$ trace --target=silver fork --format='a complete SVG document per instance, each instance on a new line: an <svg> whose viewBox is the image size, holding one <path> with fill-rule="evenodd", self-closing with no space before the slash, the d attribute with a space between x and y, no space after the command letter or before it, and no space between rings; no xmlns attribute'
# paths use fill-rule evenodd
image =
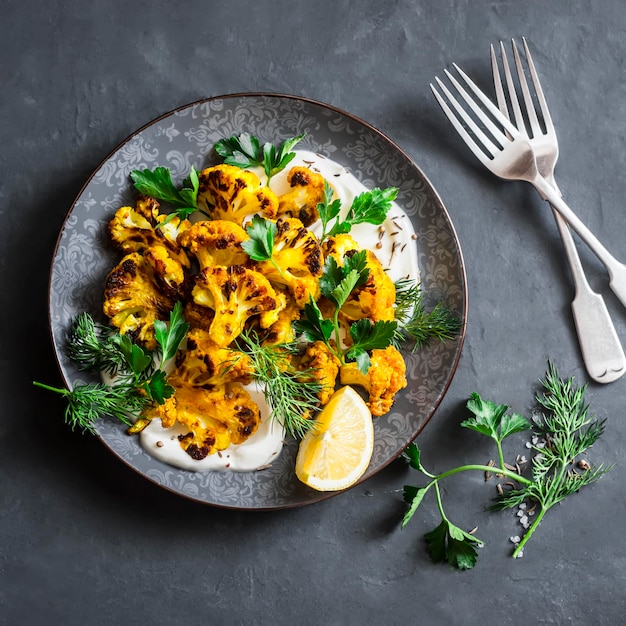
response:
<svg viewBox="0 0 626 626"><path fill-rule="evenodd" d="M473 97L449 71L445 70L446 75L472 115L467 112L442 81L436 76L437 85L445 97L431 84L432 91L449 120L473 153L491 172L505 179L530 182L559 212L608 269L611 288L626 307L626 265L618 262L561 198L558 192L540 175L530 140L512 124L455 63L454 68L473 94Z"/></svg>
<svg viewBox="0 0 626 626"><path fill-rule="evenodd" d="M588 373L593 380L603 383L614 382L626 372L626 357L604 300L601 295L592 290L587 280L571 233L566 222L553 207L554 215L569 263L575 288L575 296L571 305L582 356ZM558 156L558 141L540 82L525 38L522 38L524 54L545 128L541 127L516 43L512 39L512 48L526 115L531 132L527 134L534 152L538 171L557 193L562 196L554 178L554 171ZM500 41L500 55L511 106L517 129L526 134L526 126L503 43ZM495 51L491 45L491 60L498 107L503 114L510 118Z"/></svg>

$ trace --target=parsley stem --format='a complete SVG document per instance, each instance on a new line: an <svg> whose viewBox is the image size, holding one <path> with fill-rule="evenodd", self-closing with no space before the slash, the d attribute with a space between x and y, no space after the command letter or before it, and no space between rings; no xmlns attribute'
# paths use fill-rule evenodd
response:
<svg viewBox="0 0 626 626"><path fill-rule="evenodd" d="M501 465L501 467L481 465L471 464L473 465L464 465L447 471L437 475L434 478L431 482L437 482L451 475L464 471L480 471L501 474L518 482L528 486L533 485L533 481L524 477L517 473L507 469Z"/></svg>

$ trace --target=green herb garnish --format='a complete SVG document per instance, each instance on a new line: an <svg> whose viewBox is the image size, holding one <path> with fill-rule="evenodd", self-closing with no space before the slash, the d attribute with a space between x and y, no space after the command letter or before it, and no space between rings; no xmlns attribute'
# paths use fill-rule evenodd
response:
<svg viewBox="0 0 626 626"><path fill-rule="evenodd" d="M287 433L300 439L309 429L314 422L313 418L320 406L319 393L323 390L314 369L296 370L291 362L291 356L299 349L296 343L273 345L263 345L254 331L246 331L239 336L237 340L239 347L251 360L257 382L261 385L266 401L271 408L271 418L276 420L285 427Z"/></svg>
<svg viewBox="0 0 626 626"><path fill-rule="evenodd" d="M528 502L537 504L537 511L526 533L513 552L513 557L521 557L524 548L548 510L569 495L596 481L611 468L602 465L592 468L587 461L581 465L577 461L604 432L604 422L593 418L584 399L586 386L577 389L572 379L562 380L553 365L550 365L543 381L544 393L537 396L537 401L548 412L534 418L532 423L518 413L509 414L507 406L484 400L476 393L472 394L466 406L474 414L460 425L487 436L496 443L499 461L497 465L464 465L434 476L422 466L419 448L413 442L404 453L411 467L430 479L424 487L404 486L404 497L409 506L402 521L403 527L410 521L428 492L433 488L442 522L438 527L425 535L428 552L434 562L447 562L460 569L472 569L477 559L476 549L483 543L473 535L454 525L445 515L439 483L445 478L464 471L479 471L503 476L520 486L499 494L491 510L501 510L516 507ZM531 477L525 477L505 464L502 449L502 441L512 434L530 430L534 425L537 435L544 436L544 443L532 446L533 453Z"/></svg>
<svg viewBox="0 0 626 626"><path fill-rule="evenodd" d="M220 141L215 145L216 152L223 157L226 164L233 165L243 169L255 167L262 167L267 178L267 185L273 176L284 169L295 158L295 152L292 152L293 147L305 137L304 133L286 140L278 147L270 143L261 144L258 138L247 133L243 133L238 136L234 136Z"/></svg>
<svg viewBox="0 0 626 626"><path fill-rule="evenodd" d="M448 308L441 301L428 313L424 304L424 293L419 284L411 279L401 279L396 282L395 318L398 324L394 342L397 346L408 341L413 341L413 353L432 339L444 341L456 338L462 326L461 320Z"/></svg>
<svg viewBox="0 0 626 626"><path fill-rule="evenodd" d="M367 373L370 365L370 358L368 352L374 349L384 349L390 345L395 335L397 323L389 321L372 322L368 319L362 319L350 325L349 330L353 344L343 350L342 346L339 319L340 311L354 290L365 283L369 275L369 269L366 262L366 251L362 250L350 256L346 255L342 266L338 265L333 255L327 257L320 280L320 293L334 304L333 318L329 319L324 318L316 302L312 299L305 305L303 318L293 323L296 332L303 335L308 342L323 341L344 365L347 360L355 360L361 373Z"/></svg>
<svg viewBox="0 0 626 626"><path fill-rule="evenodd" d="M164 222L168 222L176 216L182 220L188 218L193 212L199 212L210 217L198 207L197 199L199 188L199 179L197 170L192 166L188 176L183 182L182 188L178 189L173 183L170 170L164 167L158 167L153 170L146 169L142 170L133 170L130 175L136 189L141 193L150 197L166 202L175 209Z"/></svg>
<svg viewBox="0 0 626 626"><path fill-rule="evenodd" d="M383 223L393 202L397 198L398 189L391 187L383 190L376 188L359 194L354 200L344 219L339 219L341 205L339 200L332 200L333 190L325 180L325 200L317 205L318 210L322 224L322 233L320 241L332 236L348 233L355 224L366 223L378 225ZM329 226L334 219L334 225Z"/></svg>
<svg viewBox="0 0 626 626"><path fill-rule="evenodd" d="M81 370L104 371L117 377L113 384L76 384L72 390L50 386L35 381L33 385L63 395L68 403L65 413L65 420L73 429L79 427L84 431L93 432L96 419L112 416L128 425L132 424L131 417L136 416L152 402L163 404L175 391L167 382L167 376L163 368L164 363L174 356L188 329L188 325L184 320L182 303L178 302L171 311L169 325L161 321L155 322L155 332L161 364L155 368L154 354L131 341L129 337L97 324L87 313L80 314L74 321L69 334L68 353Z"/></svg>

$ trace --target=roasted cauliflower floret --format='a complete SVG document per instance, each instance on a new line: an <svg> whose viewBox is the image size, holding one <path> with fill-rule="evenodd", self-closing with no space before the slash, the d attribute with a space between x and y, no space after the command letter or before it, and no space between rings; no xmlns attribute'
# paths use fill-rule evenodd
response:
<svg viewBox="0 0 626 626"><path fill-rule="evenodd" d="M253 368L249 357L240 351L218 346L212 340L208 331L196 328L189 331L187 335L186 349L178 353L174 375L187 384L194 386L208 386L223 385L226 380L248 384L253 380Z"/></svg>
<svg viewBox="0 0 626 626"><path fill-rule="evenodd" d="M309 370L312 377L322 385L318 397L322 406L326 404L334 393L336 381L340 366L340 361L332 352L326 344L320 341L313 342L315 343L308 344L305 352L299 360L298 365L298 370Z"/></svg>
<svg viewBox="0 0 626 626"><path fill-rule="evenodd" d="M303 226L302 222L296 218L279 218L276 223L276 231L272 260L259 262L257 268L273 283L287 287L299 307L303 308L305 304L309 302L312 296L315 301L320 297L319 278L322 274L323 258L321 247L317 239L313 233Z"/></svg>
<svg viewBox="0 0 626 626"><path fill-rule="evenodd" d="M175 300L185 300L187 276L182 266L176 259L172 257L167 249L161 245L157 245L148 248L143 252L143 257L147 264L152 268L154 279L160 292Z"/></svg>
<svg viewBox="0 0 626 626"><path fill-rule="evenodd" d="M108 234L114 245L126 253L135 252L143 252L148 248L158 245L162 245L167 249L169 254L185 267L189 267L189 261L185 253L177 242L178 236L192 225L188 220L181 220L177 217L168 220L168 216L159 214L159 203L155 199L140 195L136 201L135 207L123 206L118 209L108 225Z"/></svg>
<svg viewBox="0 0 626 626"><path fill-rule="evenodd" d="M209 329L210 338L220 347L224 347L231 343L242 331L246 322L251 317L275 310L279 307L279 302L273 288L266 277L258 272L236 265L227 268L219 267L209 267L202 270L196 277L196 283L192 291L192 298L195 303L213 310L214 316Z"/></svg>
<svg viewBox="0 0 626 626"><path fill-rule="evenodd" d="M396 348L390 346L382 350L373 350L371 356L371 364L367 374L362 374L355 363L351 363L341 366L339 376L342 385L357 385L363 387L369 395L367 404L373 415L378 416L386 414L390 410L397 392L407 386L406 373L406 366L403 358Z"/></svg>
<svg viewBox="0 0 626 626"><path fill-rule="evenodd" d="M351 323L359 319L368 318L374 322L379 321L391 321L395 318L394 305L396 297L395 286L373 251L366 250L366 263L369 270L367 281L353 291L341 310L341 315L344 321ZM325 255L333 255L339 266L344 264L344 256L350 256L360 249L358 245L350 235L344 234L329 238L324 243L323 249Z"/></svg>
<svg viewBox="0 0 626 626"><path fill-rule="evenodd" d="M190 386L175 376L170 376L167 381L175 388L175 393L162 405L158 405L147 410L144 416L150 419L161 418L163 427L170 428L179 423L187 432L179 437L180 444L193 459L200 460L211 454L227 448L232 444L240 444L247 440L258 428L260 421L259 409L246 390L238 382L208 388Z"/></svg>
<svg viewBox="0 0 626 626"><path fill-rule="evenodd" d="M267 330L263 335L263 344L268 345L284 344L292 342L295 338L295 334L293 328L292 323L300 317L301 310L294 300L291 296L286 297L282 292L278 291L276 296L284 298L285 306L279 310L274 321L267 325Z"/></svg>
<svg viewBox="0 0 626 626"><path fill-rule="evenodd" d="M278 215L298 218L307 227L319 219L318 204L323 202L325 198L324 179L320 174L302 166L295 166L288 172L287 181L290 186L290 190L279 197Z"/></svg>
<svg viewBox="0 0 626 626"><path fill-rule="evenodd" d="M198 205L205 205L212 219L227 220L242 226L248 217L258 213L267 218L276 218L278 207L278 199L275 193L266 186L262 186L261 182L257 175L250 171L241 169L235 166L224 164L203 169L199 175L199 182Z"/></svg>
<svg viewBox="0 0 626 626"><path fill-rule="evenodd" d="M159 289L154 266L141 254L136 252L126 255L107 277L105 283L103 311L108 317L112 325L118 328L121 334L127 334L134 341L139 341L149 349L156 348L153 323L156 319L167 320L176 300L169 291L165 293Z"/></svg>
<svg viewBox="0 0 626 626"><path fill-rule="evenodd" d="M195 223L178 237L178 243L196 257L201 269L211 266L220 266L243 265L249 258L240 245L250 237L242 227L231 221L223 220L209 220Z"/></svg>

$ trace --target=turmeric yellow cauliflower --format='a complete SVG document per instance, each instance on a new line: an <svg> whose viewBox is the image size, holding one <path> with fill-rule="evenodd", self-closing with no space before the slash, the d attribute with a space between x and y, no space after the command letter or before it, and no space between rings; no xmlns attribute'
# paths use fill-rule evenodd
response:
<svg viewBox="0 0 626 626"><path fill-rule="evenodd" d="M166 256L162 258L164 247L150 248L151 253L146 256L136 252L126 255L117 266L113 268L107 277L105 283L103 311L113 326L117 327L120 333L128 335L133 341L138 341L151 350L156 347L153 324L155 320L167 320L177 300L177 290L173 287L174 282L183 276L182 268ZM175 266L169 267L169 261Z"/></svg>
<svg viewBox="0 0 626 626"><path fill-rule="evenodd" d="M248 261L248 257L240 244L250 238L245 230L240 226L233 222L225 220L204 220L196 223L181 233L177 240L180 245L191 253L197 259L201 269L212 266L220 266L243 265Z"/></svg>
<svg viewBox="0 0 626 626"><path fill-rule="evenodd" d="M251 383L254 374L250 359L247 355L237 350L219 346L212 340L208 331L197 328L193 328L188 332L185 350L178 353L174 375L186 383L193 386L209 386L222 385L229 381L245 384Z"/></svg>
<svg viewBox="0 0 626 626"><path fill-rule="evenodd" d="M356 363L351 363L341 366L339 373L341 385L356 385L365 389L369 396L367 403L373 416L381 416L390 411L397 392L407 386L406 367L403 357L395 347L391 346L381 350L376 349L371 352L371 364L366 374L361 373Z"/></svg>
<svg viewBox="0 0 626 626"><path fill-rule="evenodd" d="M320 296L319 278L322 274L323 258L320 244L314 234L304 226L298 218L279 218L276 222L276 232L272 260L258 262L257 267L272 283L286 287L290 292L298 306L302 309L312 296L316 301Z"/></svg>
<svg viewBox="0 0 626 626"><path fill-rule="evenodd" d="M167 382L175 388L175 394L167 399L164 404L151 407L143 414L148 419L160 418L164 428L170 428L178 424L189 431L178 437L182 447L193 459L200 460L211 454L227 448L232 444L241 444L257 431L260 421L260 413L258 407L240 383L232 383L211 387L196 387L188 384L176 376L170 376Z"/></svg>
<svg viewBox="0 0 626 626"><path fill-rule="evenodd" d="M214 317L210 324L209 333L212 340L220 347L224 347L231 343L243 330L248 319L254 316L272 312L271 316L260 317L266 326L274 322L278 314L279 301L273 288L265 276L258 272L237 265L226 268L220 267L206 267L195 278L196 283L192 291L192 298L196 304L213 310Z"/></svg>
<svg viewBox="0 0 626 626"><path fill-rule="evenodd" d="M140 195L137 199L134 207L124 206L118 209L108 225L108 233L112 242L125 253L138 252L143 253L146 249L158 245L164 246L167 250L169 255L174 258L184 267L189 268L189 260L177 241L178 236L192 225L188 220L180 220L177 216L168 220L168 216L159 213L159 204L157 200L146 196Z"/></svg>
<svg viewBox="0 0 626 626"><path fill-rule="evenodd" d="M335 390L336 380L341 364L339 360L332 352L326 344L320 341L316 341L307 345L305 352L299 360L298 365L300 370L308 370L315 380L321 384L321 389L318 395L321 407L329 401Z"/></svg>
<svg viewBox="0 0 626 626"><path fill-rule="evenodd" d="M317 205L325 200L324 178L318 173L313 171L309 168L301 166L295 166L288 172L287 181L290 187L289 191L279 196L278 215L297 218L307 227L311 225L319 219Z"/></svg>
<svg viewBox="0 0 626 626"><path fill-rule="evenodd" d="M203 169L199 175L198 206L205 206L212 219L225 220L234 222L242 227L247 218L257 213L267 218L276 218L278 207L278 199L275 193L266 186L262 186L261 182L257 175L250 171L241 169L231 165L223 164Z"/></svg>

